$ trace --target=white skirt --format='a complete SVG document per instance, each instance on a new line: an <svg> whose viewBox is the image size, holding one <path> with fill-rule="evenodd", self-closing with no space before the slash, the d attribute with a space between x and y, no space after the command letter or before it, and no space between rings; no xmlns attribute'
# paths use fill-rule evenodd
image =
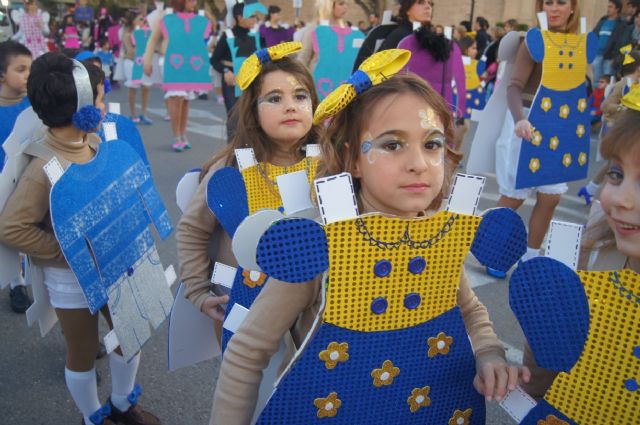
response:
<svg viewBox="0 0 640 425"><path fill-rule="evenodd" d="M67 309L78 309L89 308L83 291L74 273L68 268L43 267L44 278L44 282L49 294L51 304L54 308Z"/></svg>

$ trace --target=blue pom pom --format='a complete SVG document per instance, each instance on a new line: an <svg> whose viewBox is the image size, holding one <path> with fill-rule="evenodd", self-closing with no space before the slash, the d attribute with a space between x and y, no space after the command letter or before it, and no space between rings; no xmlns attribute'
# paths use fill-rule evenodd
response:
<svg viewBox="0 0 640 425"><path fill-rule="evenodd" d="M75 127L83 131L88 132L96 131L102 119L102 115L100 109L92 105L84 106L72 116L72 122Z"/></svg>

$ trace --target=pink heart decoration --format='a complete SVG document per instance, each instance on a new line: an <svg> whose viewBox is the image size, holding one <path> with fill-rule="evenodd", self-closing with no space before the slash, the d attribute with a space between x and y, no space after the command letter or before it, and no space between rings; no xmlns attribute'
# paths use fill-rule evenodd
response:
<svg viewBox="0 0 640 425"><path fill-rule="evenodd" d="M144 59L141 55L140 57L136 57L135 59L135 63L138 65L143 65Z"/></svg>
<svg viewBox="0 0 640 425"><path fill-rule="evenodd" d="M197 72L203 66L204 62L204 61L201 56L191 56L190 60L190 64L195 71Z"/></svg>
<svg viewBox="0 0 640 425"><path fill-rule="evenodd" d="M184 59L183 55L179 54L171 54L169 58L170 63L176 70L180 68L183 64L184 63Z"/></svg>
<svg viewBox="0 0 640 425"><path fill-rule="evenodd" d="M320 78L317 82L317 89L320 94L324 97L328 96L332 91L334 87L333 81L331 79L327 78Z"/></svg>

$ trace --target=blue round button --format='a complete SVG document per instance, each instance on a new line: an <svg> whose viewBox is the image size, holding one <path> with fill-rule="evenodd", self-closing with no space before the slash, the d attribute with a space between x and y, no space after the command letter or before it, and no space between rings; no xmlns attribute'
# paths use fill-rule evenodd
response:
<svg viewBox="0 0 640 425"><path fill-rule="evenodd" d="M387 276L391 273L392 267L392 265L390 261L386 260L382 259L384 260L379 260L374 266L374 274L378 277L382 278Z"/></svg>
<svg viewBox="0 0 640 425"><path fill-rule="evenodd" d="M413 258L409 261L408 270L413 274L419 274L423 272L425 270L426 266L426 262L424 258L420 256L418 256Z"/></svg>
<svg viewBox="0 0 640 425"><path fill-rule="evenodd" d="M625 381L625 385L626 389L632 392L634 392L638 391L639 387L639 386L638 382L634 379L629 379Z"/></svg>
<svg viewBox="0 0 640 425"><path fill-rule="evenodd" d="M379 315L385 313L388 305L388 303L386 299L382 297L377 298L372 301L371 305L371 309L373 313Z"/></svg>
<svg viewBox="0 0 640 425"><path fill-rule="evenodd" d="M560 56L563 56L564 55L564 51L563 50L559 50L559 52L558 52Z"/></svg>
<svg viewBox="0 0 640 425"><path fill-rule="evenodd" d="M285 210L283 206L279 206L277 209L279 212L284 213Z"/></svg>
<svg viewBox="0 0 640 425"><path fill-rule="evenodd" d="M419 294L417 293L411 293L406 295L404 301L404 305L407 309L412 310L418 308L421 303L421 298Z"/></svg>
<svg viewBox="0 0 640 425"><path fill-rule="evenodd" d="M636 346L635 348L634 346L633 352L634 356L640 359L640 346Z"/></svg>
<svg viewBox="0 0 640 425"><path fill-rule="evenodd" d="M564 68L564 64L563 63L559 63L559 68L562 69Z"/></svg>
<svg viewBox="0 0 640 425"><path fill-rule="evenodd" d="M569 51L569 57L573 57L574 55L573 51Z"/></svg>
<svg viewBox="0 0 640 425"><path fill-rule="evenodd" d="M571 63L568 65L569 69L573 69L573 64Z"/></svg>
<svg viewBox="0 0 640 425"><path fill-rule="evenodd" d="M127 273L128 276L132 276L134 272L134 271L133 267L129 267L131 268L128 268Z"/></svg>

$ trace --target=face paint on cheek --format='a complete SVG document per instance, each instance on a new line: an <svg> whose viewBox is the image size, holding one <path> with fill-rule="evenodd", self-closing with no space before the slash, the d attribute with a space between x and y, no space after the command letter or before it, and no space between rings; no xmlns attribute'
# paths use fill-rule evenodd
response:
<svg viewBox="0 0 640 425"><path fill-rule="evenodd" d="M434 167L442 165L444 161L444 154L445 148L441 148L432 154L429 155L429 163Z"/></svg>

